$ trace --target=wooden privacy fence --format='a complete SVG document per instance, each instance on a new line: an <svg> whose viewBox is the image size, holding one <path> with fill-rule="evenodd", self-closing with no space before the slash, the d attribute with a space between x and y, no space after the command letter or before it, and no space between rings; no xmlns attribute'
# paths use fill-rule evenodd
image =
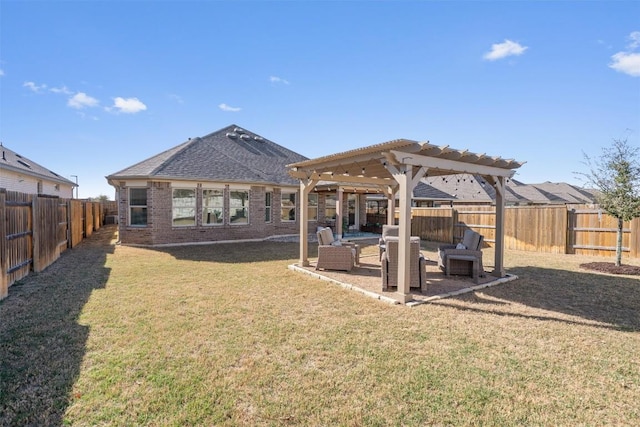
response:
<svg viewBox="0 0 640 427"><path fill-rule="evenodd" d="M88 237L104 223L103 208L99 202L93 202L32 195L0 189L0 300L7 296L9 287L17 281L25 277L32 271L39 272L56 261L64 250L76 246L83 238Z"/></svg>
<svg viewBox="0 0 640 427"><path fill-rule="evenodd" d="M573 208L564 206L522 206L506 207L504 221L505 249L557 253L603 256L614 256L616 251L617 229L617 220L597 208ZM412 208L412 234L427 240L450 243L459 241L467 228L475 230L484 236L486 242L491 245L495 242L495 206L458 206L441 208ZM623 257L640 258L640 217L623 223Z"/></svg>

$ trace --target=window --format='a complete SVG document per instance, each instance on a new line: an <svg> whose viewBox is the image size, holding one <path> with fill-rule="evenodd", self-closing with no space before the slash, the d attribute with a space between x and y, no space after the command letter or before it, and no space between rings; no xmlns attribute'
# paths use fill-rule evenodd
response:
<svg viewBox="0 0 640 427"><path fill-rule="evenodd" d="M203 202L202 200L203 207L202 211L203 215L202 220L202 225L219 225L223 224L224 193L222 189L205 189L203 192Z"/></svg>
<svg viewBox="0 0 640 427"><path fill-rule="evenodd" d="M271 192L266 192L265 195L265 222L270 223L272 220L272 203L273 193Z"/></svg>
<svg viewBox="0 0 640 427"><path fill-rule="evenodd" d="M296 192L285 192L283 191L281 195L281 221L285 222L292 221L296 220Z"/></svg>
<svg viewBox="0 0 640 427"><path fill-rule="evenodd" d="M129 188L129 207L130 211L129 220L129 224L133 226L147 226L147 188Z"/></svg>
<svg viewBox="0 0 640 427"><path fill-rule="evenodd" d="M310 193L308 199L308 220L311 221L317 221L318 217L318 194L316 193Z"/></svg>
<svg viewBox="0 0 640 427"><path fill-rule="evenodd" d="M195 225L196 199L196 193L195 189L173 189L172 198L172 214L173 226L191 226Z"/></svg>
<svg viewBox="0 0 640 427"><path fill-rule="evenodd" d="M325 199L325 219L327 220L336 219L336 195L334 194L326 194Z"/></svg>
<svg viewBox="0 0 640 427"><path fill-rule="evenodd" d="M241 190L237 191L230 191L229 203L230 205L229 213L230 217L229 220L231 224L248 224L249 220L248 216L249 212L248 210L249 200L249 191L245 190Z"/></svg>
<svg viewBox="0 0 640 427"><path fill-rule="evenodd" d="M38 194L42 194L43 192L43 182L39 180L37 183L37 192Z"/></svg>

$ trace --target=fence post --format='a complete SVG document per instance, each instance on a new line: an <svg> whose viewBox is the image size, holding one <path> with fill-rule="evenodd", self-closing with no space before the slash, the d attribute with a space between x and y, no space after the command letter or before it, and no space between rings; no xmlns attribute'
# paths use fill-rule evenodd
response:
<svg viewBox="0 0 640 427"><path fill-rule="evenodd" d="M0 301L8 296L8 279L7 275L8 265L7 255L6 224L7 221L6 216L6 193L5 189L0 189Z"/></svg>
<svg viewBox="0 0 640 427"><path fill-rule="evenodd" d="M630 245L629 243L630 250L629 254L631 258L638 258L640 255L640 216L631 220L630 225Z"/></svg>
<svg viewBox="0 0 640 427"><path fill-rule="evenodd" d="M39 207L39 197L35 194L32 199L31 213L32 219L32 237L31 241L32 249L32 256L33 262L32 267L34 272L38 272L41 271L40 252L40 240L42 237L39 232L41 227L39 215L40 210Z"/></svg>
<svg viewBox="0 0 640 427"><path fill-rule="evenodd" d="M455 235L456 225L458 224L459 218L458 210L452 206L451 209L451 220L452 218L450 233L451 239L450 243L454 244L456 243L455 239Z"/></svg>

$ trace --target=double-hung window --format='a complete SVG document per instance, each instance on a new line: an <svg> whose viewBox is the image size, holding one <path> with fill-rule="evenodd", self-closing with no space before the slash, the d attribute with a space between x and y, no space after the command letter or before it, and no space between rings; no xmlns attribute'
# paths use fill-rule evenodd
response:
<svg viewBox="0 0 640 427"><path fill-rule="evenodd" d="M184 189L174 188L172 194L172 222L173 226L195 226L196 201L196 189Z"/></svg>
<svg viewBox="0 0 640 427"><path fill-rule="evenodd" d="M318 194L316 193L310 193L308 197L308 220L311 221L317 221L318 217Z"/></svg>
<svg viewBox="0 0 640 427"><path fill-rule="evenodd" d="M147 188L129 188L129 225L134 226L147 226Z"/></svg>
<svg viewBox="0 0 640 427"><path fill-rule="evenodd" d="M223 224L224 200L224 191L221 189L203 189L202 212L202 225L219 225Z"/></svg>
<svg viewBox="0 0 640 427"><path fill-rule="evenodd" d="M336 219L336 212L337 214L336 205L336 201L337 199L335 194L327 194L325 197L325 219L329 220L334 219Z"/></svg>
<svg viewBox="0 0 640 427"><path fill-rule="evenodd" d="M273 193L271 192L266 192L265 195L265 222L269 224L272 220L272 207Z"/></svg>
<svg viewBox="0 0 640 427"><path fill-rule="evenodd" d="M232 190L229 194L229 222L232 224L249 224L249 191L245 190Z"/></svg>
<svg viewBox="0 0 640 427"><path fill-rule="evenodd" d="M296 192L289 192L283 191L281 194L281 221L285 222L292 221L296 221Z"/></svg>

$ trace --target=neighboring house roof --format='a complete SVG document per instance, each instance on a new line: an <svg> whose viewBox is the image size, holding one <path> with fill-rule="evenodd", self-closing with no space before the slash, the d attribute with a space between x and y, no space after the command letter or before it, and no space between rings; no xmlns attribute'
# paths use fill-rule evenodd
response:
<svg viewBox="0 0 640 427"><path fill-rule="evenodd" d="M508 179L505 188L506 192L505 199L506 203L535 204L586 204L595 202L595 196L590 190L582 189L566 183L554 183L548 182L541 184L525 184L513 179ZM454 201L466 203L491 202L496 200L496 189L481 176L466 174L456 174L447 176L423 178L421 182L443 193L449 194Z"/></svg>
<svg viewBox="0 0 640 427"><path fill-rule="evenodd" d="M68 185L75 187L76 183L54 172L23 156L0 144L0 148L2 151L2 155L0 158L0 168L6 169L52 182Z"/></svg>
<svg viewBox="0 0 640 427"><path fill-rule="evenodd" d="M452 195L442 191L422 181L418 182L413 191L413 199L418 200L443 200L450 201L454 199Z"/></svg>
<svg viewBox="0 0 640 427"><path fill-rule="evenodd" d="M422 181L440 191L451 195L454 201L461 202L471 202L475 203L482 202L490 202L495 199L495 191L491 185L479 176L475 176L470 174L455 174L452 175L422 178ZM506 201L513 201L507 197Z"/></svg>
<svg viewBox="0 0 640 427"><path fill-rule="evenodd" d="M191 139L179 145L108 176L108 180L145 178L154 179L219 181L283 185L299 185L299 181L288 174L286 165L308 159L259 135L234 125L230 125L208 135Z"/></svg>
<svg viewBox="0 0 640 427"><path fill-rule="evenodd" d="M566 203L581 204L596 203L595 196L592 191L583 189L566 183L558 183L547 182L540 184L530 184L554 201L562 200Z"/></svg>

